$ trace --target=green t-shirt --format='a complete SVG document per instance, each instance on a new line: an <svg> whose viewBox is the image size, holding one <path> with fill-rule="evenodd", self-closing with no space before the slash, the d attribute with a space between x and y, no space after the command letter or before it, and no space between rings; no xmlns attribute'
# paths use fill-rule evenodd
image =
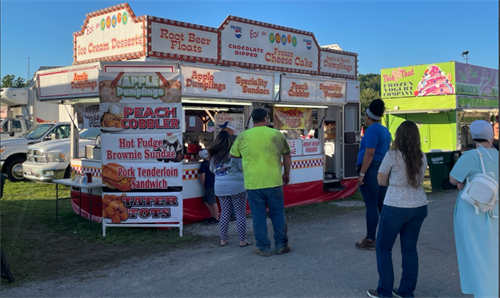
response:
<svg viewBox="0 0 500 298"><path fill-rule="evenodd" d="M259 126L240 133L234 143L231 149L230 154L236 157L241 157L243 166L244 182L245 188L250 190L257 189L277 187L283 185L282 176L282 165L281 156L290 154L291 150L283 134L277 130L263 126Z"/></svg>

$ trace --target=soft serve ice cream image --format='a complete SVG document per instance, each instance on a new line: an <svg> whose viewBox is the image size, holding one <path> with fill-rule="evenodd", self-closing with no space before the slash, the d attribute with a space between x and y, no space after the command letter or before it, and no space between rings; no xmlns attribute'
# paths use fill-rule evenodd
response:
<svg viewBox="0 0 500 298"><path fill-rule="evenodd" d="M158 151L162 151L162 150L169 153L170 158L160 159L157 160L159 161L168 162L172 161L173 162L179 162L181 161L183 157L183 153L182 152L183 150L181 141L179 140L180 134L171 133L167 133L164 138L163 141L163 146L160 148L158 148Z"/></svg>
<svg viewBox="0 0 500 298"><path fill-rule="evenodd" d="M434 65L430 65L424 73L424 75L420 83L418 84L417 89L414 93L415 96L440 95L449 94L454 94L454 87L451 82L452 78L451 74L445 74L438 66Z"/></svg>

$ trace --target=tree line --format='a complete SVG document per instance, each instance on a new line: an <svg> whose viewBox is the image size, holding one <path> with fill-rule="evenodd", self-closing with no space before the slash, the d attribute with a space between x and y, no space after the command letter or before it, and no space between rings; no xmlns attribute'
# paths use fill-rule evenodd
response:
<svg viewBox="0 0 500 298"><path fill-rule="evenodd" d="M1 83L1 87L3 88L14 87L18 88L25 87L29 85L30 81L28 81L27 83L25 79L21 77L17 77L17 79L15 75L6 75L2 78Z"/></svg>
<svg viewBox="0 0 500 298"><path fill-rule="evenodd" d="M380 74L370 73L366 74L358 74L358 80L360 83L360 101L361 107L362 125L365 126L364 119L365 112L372 100L376 99L381 97L381 83Z"/></svg>

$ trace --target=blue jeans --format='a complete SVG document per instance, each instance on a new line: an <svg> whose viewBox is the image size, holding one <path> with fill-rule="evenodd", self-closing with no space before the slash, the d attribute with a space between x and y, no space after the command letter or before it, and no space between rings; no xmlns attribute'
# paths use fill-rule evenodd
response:
<svg viewBox="0 0 500 298"><path fill-rule="evenodd" d="M266 218L266 207L269 207L269 216L273 224L275 247L277 251L285 248L288 242L287 231L284 209L284 203L283 186L277 187L251 190L247 190L248 196L248 200L252 214L254 235L256 240L256 246L262 251L270 252L270 242L268 236L268 232Z"/></svg>
<svg viewBox="0 0 500 298"><path fill-rule="evenodd" d="M394 275L392 259L392 248L399 233L400 237L401 249L402 257L402 267L403 271L398 291L402 297L414 297L414 291L416 287L418 272L418 262L417 243L421 227L424 220L427 216L427 206L423 206L415 208L400 208L384 205L382 210L379 228L377 236L376 247L377 267L379 275L379 282L377 291L381 297L392 297L392 291L394 283Z"/></svg>
<svg viewBox="0 0 500 298"><path fill-rule="evenodd" d="M366 238L370 240L375 240L377 227L379 220L379 213L381 212L387 188L386 186L379 186L377 179L378 172L381 162L379 161L372 161L365 175L363 180L364 184L359 187L364 201L366 206L366 216L367 234Z"/></svg>

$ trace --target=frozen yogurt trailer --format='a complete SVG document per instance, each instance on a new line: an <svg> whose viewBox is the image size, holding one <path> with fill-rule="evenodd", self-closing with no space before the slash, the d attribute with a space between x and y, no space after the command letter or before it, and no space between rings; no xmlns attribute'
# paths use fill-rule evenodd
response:
<svg viewBox="0 0 500 298"><path fill-rule="evenodd" d="M127 3L88 13L81 30L73 34L74 49L72 66L38 72L37 77L38 100L63 104L72 110L75 119L91 119L80 125L72 125L71 134L72 147L70 176L53 182L72 186L71 199L74 211L87 219L102 223L104 236L109 227L179 227L181 236L183 224L198 222L211 217L202 201L203 189L199 177L201 160L198 153L212 142L224 127L230 127L235 136L254 126L250 115L254 108L263 107L269 110L270 126L283 133L292 149L291 182L284 189L286 207L344 198L355 194L357 177L355 166L360 138L359 85L357 79L357 54L320 46L313 33L229 15L218 28L147 15L137 17ZM99 125L101 133L83 155L78 145L79 129Z"/></svg>

